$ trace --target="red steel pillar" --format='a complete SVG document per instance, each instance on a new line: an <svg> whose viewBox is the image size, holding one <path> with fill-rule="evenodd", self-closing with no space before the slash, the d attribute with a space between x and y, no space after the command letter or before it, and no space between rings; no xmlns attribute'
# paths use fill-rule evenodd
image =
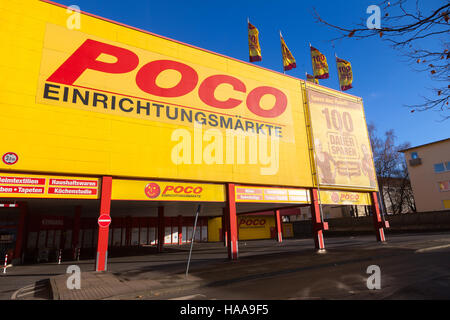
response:
<svg viewBox="0 0 450 320"><path fill-rule="evenodd" d="M17 235L14 253L13 259L21 259L24 240L24 237L26 232L25 227L26 229L26 218L28 214L28 207L26 202L21 202L17 205L19 205L20 214L18 226Z"/></svg>
<svg viewBox="0 0 450 320"><path fill-rule="evenodd" d="M321 217L320 210L320 206L318 196L318 189L311 189L311 214L313 234L314 239L315 243L315 248L320 251L321 250L325 250L325 246L324 242L323 233L324 230L328 230L328 222L323 222Z"/></svg>
<svg viewBox="0 0 450 320"><path fill-rule="evenodd" d="M178 244L181 245L182 245L182 231L183 219L181 215L179 215L178 218Z"/></svg>
<svg viewBox="0 0 450 320"><path fill-rule="evenodd" d="M98 238L97 250L96 265L96 271L106 271L107 267L107 260L109 233L109 226L105 227L100 227L99 225ZM101 197L100 212L100 216L105 215L110 216L111 198L112 181L112 177L105 176L102 179Z"/></svg>
<svg viewBox="0 0 450 320"><path fill-rule="evenodd" d="M163 252L165 233L165 222L164 211L164 207L160 206L162 207L158 207L158 234L157 251L159 252Z"/></svg>
<svg viewBox="0 0 450 320"><path fill-rule="evenodd" d="M277 241L281 243L282 241L282 228L281 217L280 210L275 210L275 218L277 234Z"/></svg>
<svg viewBox="0 0 450 320"><path fill-rule="evenodd" d="M75 209L74 217L73 222L72 243L73 257L76 258L76 250L80 244L78 243L79 239L80 225L81 214L82 208L81 206L76 206Z"/></svg>
<svg viewBox="0 0 450 320"><path fill-rule="evenodd" d="M227 239L228 255L230 260L238 260L238 242L237 219L236 213L235 192L235 185L230 183L231 184L227 184L227 222L227 232L228 234Z"/></svg>
<svg viewBox="0 0 450 320"><path fill-rule="evenodd" d="M372 212L373 220L376 233L376 237L378 242L384 242L386 241L384 233L384 228L389 228L389 222L387 221L383 221L380 213L377 195L377 192L371 192Z"/></svg>
<svg viewBox="0 0 450 320"><path fill-rule="evenodd" d="M228 230L227 232L228 226L227 228L228 224L227 221L228 209L226 208L223 209L222 222L222 237L225 248L228 244Z"/></svg>

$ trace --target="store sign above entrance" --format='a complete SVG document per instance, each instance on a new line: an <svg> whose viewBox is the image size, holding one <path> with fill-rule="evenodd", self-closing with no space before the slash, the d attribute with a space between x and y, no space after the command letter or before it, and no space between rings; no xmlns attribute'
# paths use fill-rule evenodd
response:
<svg viewBox="0 0 450 320"><path fill-rule="evenodd" d="M111 200L125 200L148 201L172 201L195 202L225 202L225 190L224 185L218 184L211 184L169 181L153 181L135 180L113 179Z"/></svg>
<svg viewBox="0 0 450 320"><path fill-rule="evenodd" d="M280 188L264 187L242 186L235 186L235 196L236 202L268 203L310 203L310 198L309 193L307 189Z"/></svg>
<svg viewBox="0 0 450 320"><path fill-rule="evenodd" d="M35 198L90 199L97 199L99 192L99 179L95 178L79 177L52 176L25 174L13 174L0 172L0 198Z"/></svg>
<svg viewBox="0 0 450 320"><path fill-rule="evenodd" d="M320 190L320 200L322 204L335 205L371 205L371 199L369 193L364 193L343 191L335 190Z"/></svg>

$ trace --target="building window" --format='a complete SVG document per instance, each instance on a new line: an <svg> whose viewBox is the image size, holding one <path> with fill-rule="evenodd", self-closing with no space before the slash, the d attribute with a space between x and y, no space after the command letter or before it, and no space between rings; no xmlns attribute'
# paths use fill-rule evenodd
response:
<svg viewBox="0 0 450 320"><path fill-rule="evenodd" d="M450 161L449 161L445 163L446 170L449 171L450 171Z"/></svg>
<svg viewBox="0 0 450 320"><path fill-rule="evenodd" d="M439 164L434 164L434 169L435 173L440 173L445 171L444 163L437 163Z"/></svg>
<svg viewBox="0 0 450 320"><path fill-rule="evenodd" d="M417 159L418 157L418 156L417 152L412 152L411 155L411 159Z"/></svg>

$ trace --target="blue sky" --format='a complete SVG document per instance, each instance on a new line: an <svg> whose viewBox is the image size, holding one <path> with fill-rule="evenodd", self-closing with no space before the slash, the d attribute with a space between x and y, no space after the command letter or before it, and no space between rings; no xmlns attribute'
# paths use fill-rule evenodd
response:
<svg viewBox="0 0 450 320"><path fill-rule="evenodd" d="M259 29L263 60L255 64L282 72L281 52L278 31L282 30L283 36L297 63L297 68L287 72L290 75L304 79L305 71L312 73L309 49L309 42L327 56L330 69L330 79L320 81L322 85L335 89L339 89L334 54L353 63L354 88L347 92L363 98L367 122L373 122L376 126L379 134L393 128L398 138L397 143L408 142L413 146L449 138L450 119L443 123L439 113L432 111L411 113L404 105L422 103L422 97L432 93L426 89L434 86L428 74L413 71L400 54L378 38L361 40L334 41L335 51L330 40L339 34L323 25L316 23L313 14L313 5L325 20L340 25L350 25L367 19L366 7L379 1L354 0L276 1L272 0L248 1L244 0L214 1L204 1L192 0L188 1L116 0L55 0L64 5L78 5L82 11L91 13L244 61L248 61L247 26L247 17ZM423 2L425 12L444 1L428 0Z"/></svg>

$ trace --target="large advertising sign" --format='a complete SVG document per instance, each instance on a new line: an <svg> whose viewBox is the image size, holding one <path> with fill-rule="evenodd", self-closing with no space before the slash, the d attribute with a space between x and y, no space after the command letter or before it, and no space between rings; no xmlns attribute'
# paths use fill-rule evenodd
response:
<svg viewBox="0 0 450 320"><path fill-rule="evenodd" d="M0 34L9 48L0 53L0 73L7 75L0 88L0 133L2 137L0 156L7 153L16 155L15 159L0 162L0 169L4 170L124 176L134 178L152 177L156 179L195 180L311 187L312 181L303 98L300 80L145 32L80 13L79 28L69 28L67 24L71 14L63 7L40 1L32 1L27 8L33 15L20 15L21 7L13 1L1 5L7 23L1 23Z"/></svg>
<svg viewBox="0 0 450 320"><path fill-rule="evenodd" d="M274 86L246 77L240 77L217 66L213 68L192 62L180 55L172 56L164 55L154 49L150 51L82 32L75 32L63 26L48 24L45 37L38 89L36 99L38 103L60 106L157 122L175 124L179 126L192 127L197 122L209 128L237 130L247 133L255 133L259 135L281 137L292 141L293 137L291 112L288 108L290 92L281 86Z"/></svg>
<svg viewBox="0 0 450 320"><path fill-rule="evenodd" d="M314 151L314 157L319 185L343 188L351 188L377 190L377 184L371 148L361 99L332 94L307 87L307 94L311 120Z"/></svg>

